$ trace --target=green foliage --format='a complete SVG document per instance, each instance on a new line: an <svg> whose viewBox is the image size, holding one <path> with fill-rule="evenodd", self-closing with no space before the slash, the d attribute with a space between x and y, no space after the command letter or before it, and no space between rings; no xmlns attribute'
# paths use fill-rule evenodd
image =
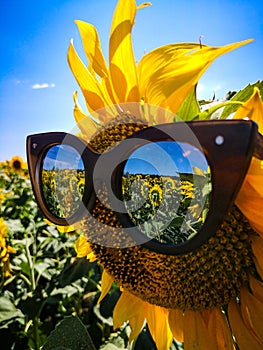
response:
<svg viewBox="0 0 263 350"><path fill-rule="evenodd" d="M200 110L199 104L196 97L196 86L195 86L188 95L182 104L177 112L176 116L176 120L179 121L190 121L194 119L199 114Z"/></svg>
<svg viewBox="0 0 263 350"><path fill-rule="evenodd" d="M42 349L45 350L65 349L76 350L85 350L87 349L92 350L96 350L88 333L86 328L83 324L78 317L68 316L62 321L58 324L55 330L51 333Z"/></svg>
<svg viewBox="0 0 263 350"><path fill-rule="evenodd" d="M107 298L98 307L97 302L100 295L101 268L95 263L91 263L85 258L77 259L73 245L78 237L59 232L56 227L47 224L39 210L32 193L30 181L25 172L12 169L7 163L0 163L0 215L8 229L5 239L8 245L17 251L9 256L9 273L4 273L3 266L0 266L0 326L1 350L46 349L81 349L80 340L85 345L85 349L92 349L91 342L96 350L108 342L114 332L111 319L114 306L119 296L118 290L115 286ZM119 336L122 340L123 348L127 346L128 338L126 326ZM62 331L65 343L60 343Z"/></svg>
<svg viewBox="0 0 263 350"><path fill-rule="evenodd" d="M253 93L255 87L257 87L260 91L261 96L263 96L263 81L260 81L260 80L253 84L249 84L243 89L238 92L232 97L230 101L233 102L237 101L244 102L248 100L251 96ZM227 118L230 114L235 112L238 109L239 105L234 103L225 107L221 115L222 120L223 119Z"/></svg>

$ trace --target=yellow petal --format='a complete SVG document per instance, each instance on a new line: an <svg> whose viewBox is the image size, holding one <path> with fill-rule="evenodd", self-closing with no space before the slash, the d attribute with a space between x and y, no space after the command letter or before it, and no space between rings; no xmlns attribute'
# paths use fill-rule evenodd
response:
<svg viewBox="0 0 263 350"><path fill-rule="evenodd" d="M241 310L242 316L248 328L250 328L252 332L257 338L257 340L263 344L263 303L250 293L248 291L246 287L241 288Z"/></svg>
<svg viewBox="0 0 263 350"><path fill-rule="evenodd" d="M82 41L83 46L88 60L89 64L88 68L93 71L93 70L101 77L108 77L108 72L105 60L102 51L98 34L96 29L93 25L76 19L75 23L77 24L80 34Z"/></svg>
<svg viewBox="0 0 263 350"><path fill-rule="evenodd" d="M176 309L171 309L169 312L169 325L174 337L178 340L176 341L182 342L184 341L183 324L183 314L182 310Z"/></svg>
<svg viewBox="0 0 263 350"><path fill-rule="evenodd" d="M70 235L71 231L73 234L77 228L77 227L73 226L75 225L63 226L55 225L50 221L48 219L44 218L44 222L47 222L45 223L51 226L56 226L57 230L62 233L69 233Z"/></svg>
<svg viewBox="0 0 263 350"><path fill-rule="evenodd" d="M245 179L255 190L258 194L259 197L260 195L263 199L263 161L253 157L249 168Z"/></svg>
<svg viewBox="0 0 263 350"><path fill-rule="evenodd" d="M7 252L9 253L16 254L17 251L15 251L17 250L12 247L8 245L7 248Z"/></svg>
<svg viewBox="0 0 263 350"><path fill-rule="evenodd" d="M263 133L263 103L260 96L260 92L258 88L256 87L255 87L252 95L249 99L249 100L239 107L237 111L232 118L237 119L241 119L248 118L254 121L258 124L260 134L261 133Z"/></svg>
<svg viewBox="0 0 263 350"><path fill-rule="evenodd" d="M103 298L107 295L111 288L112 284L114 281L113 277L109 274L108 274L106 270L103 270L101 281L101 294L99 299L98 300L98 304L100 303Z"/></svg>
<svg viewBox="0 0 263 350"><path fill-rule="evenodd" d="M198 81L204 72L217 57L252 41L248 40L220 47L201 46L196 44L184 44L175 44L158 48L158 55L153 51L143 57L138 66L140 81L140 91L146 102L166 108L176 113L181 104ZM150 70L150 74L147 74L144 79L144 73Z"/></svg>
<svg viewBox="0 0 263 350"><path fill-rule="evenodd" d="M169 315L169 310L166 309L159 306L153 305L146 302L146 320L151 334L157 346L158 350L168 350L170 347L173 339L173 335L169 325L168 319Z"/></svg>
<svg viewBox="0 0 263 350"><path fill-rule="evenodd" d="M89 254L92 253L92 250L89 243L88 243L86 238L83 236L79 236L76 242L74 247L78 258L85 257Z"/></svg>
<svg viewBox="0 0 263 350"><path fill-rule="evenodd" d="M111 26L109 48L109 60L110 74L113 88L118 99L118 102L134 102L140 100L137 81L137 70L132 46L131 33L136 13L136 4L135 0L119 0L116 7Z"/></svg>
<svg viewBox="0 0 263 350"><path fill-rule="evenodd" d="M237 342L238 346L240 350L246 350L250 349L257 350L262 350L262 348L263 344L258 342L258 341L245 324L240 311L240 307L238 306L236 301L233 301L229 303L228 308L228 314L231 328L234 336Z"/></svg>
<svg viewBox="0 0 263 350"><path fill-rule="evenodd" d="M200 312L190 311L185 311L184 316L184 335L185 333L184 344L185 350L199 349L206 350L217 349L216 341L208 331L208 327L205 322Z"/></svg>
<svg viewBox="0 0 263 350"><path fill-rule="evenodd" d="M74 116L78 126L86 140L90 140L91 136L98 130L99 124L98 124L88 115L82 110L78 102L77 97L77 92L76 90L73 96L74 102Z"/></svg>
<svg viewBox="0 0 263 350"><path fill-rule="evenodd" d="M248 219L251 225L261 236L263 239L263 228L262 213L261 209L263 206L263 198L258 192L250 183L249 181L244 180L244 181L236 199L235 203L243 213Z"/></svg>
<svg viewBox="0 0 263 350"><path fill-rule="evenodd" d="M145 302L128 292L124 290L121 295L114 309L113 314L113 320L114 328L116 329L121 327L125 321L129 321L130 326L131 328L131 332L130 336L129 341L131 341L136 338L139 334L143 326L145 319Z"/></svg>
<svg viewBox="0 0 263 350"><path fill-rule="evenodd" d="M261 237L257 236L252 238L252 250L254 254L254 260L257 270L261 277L262 279L263 277L263 240Z"/></svg>
<svg viewBox="0 0 263 350"><path fill-rule="evenodd" d="M219 308L214 308L210 310L209 311L208 332L213 335L216 340L217 348L215 349L222 350L234 350L235 348L233 342L232 335L225 316Z"/></svg>
<svg viewBox="0 0 263 350"><path fill-rule="evenodd" d="M260 233L263 238L263 228L262 213L261 209L263 206L263 161L259 160L253 157L245 179L237 197L236 203L241 210L248 219L255 230ZM238 119L247 117L258 123L259 130L262 134L263 130L263 105L258 88L255 88L253 93L249 100L244 103L237 111L234 116L235 119Z"/></svg>
<svg viewBox="0 0 263 350"><path fill-rule="evenodd" d="M263 283L258 280L252 276L250 274L249 279L249 281L250 287L254 296L263 303Z"/></svg>
<svg viewBox="0 0 263 350"><path fill-rule="evenodd" d="M103 87L103 85L99 83L95 76L89 71L83 63L75 50L72 40L68 50L68 62L71 69L81 89L86 101L88 108L90 112L103 108L108 105L112 105L112 102L108 95L107 91Z"/></svg>

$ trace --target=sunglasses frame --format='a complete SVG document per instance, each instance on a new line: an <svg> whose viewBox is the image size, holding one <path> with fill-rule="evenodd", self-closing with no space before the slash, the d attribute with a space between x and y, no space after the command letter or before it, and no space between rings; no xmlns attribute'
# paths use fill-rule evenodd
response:
<svg viewBox="0 0 263 350"><path fill-rule="evenodd" d="M214 120L212 121L198 121L169 123L145 128L135 133L109 150L103 153L99 153L79 138L71 134L59 132L45 133L27 136L27 156L31 181L36 200L43 214L54 224L64 226L75 223L80 220L87 212L91 213L95 205L96 195L96 188L95 183L101 181L109 185L110 201L114 202L117 197L117 205L113 204L113 209L125 231L126 227L138 243L151 250L170 255L181 255L195 250L213 236L233 203L245 177L253 155L263 160L263 136L259 134L257 124L250 120ZM134 226L122 200L122 178L125 165L128 158L137 148L149 143L159 141L172 141L189 143L204 153L211 170L212 193L210 199L210 207L205 221L199 232L189 240L177 245L169 244L163 244L154 239L143 241L143 236L138 227ZM84 164L85 174L85 187L82 202L77 211L70 218L61 218L54 215L49 209L45 201L42 188L41 173L45 156L50 148L60 144L66 144L72 146L81 156ZM116 163L116 159L120 160L113 170L111 165ZM95 175L93 169L100 168Z"/></svg>

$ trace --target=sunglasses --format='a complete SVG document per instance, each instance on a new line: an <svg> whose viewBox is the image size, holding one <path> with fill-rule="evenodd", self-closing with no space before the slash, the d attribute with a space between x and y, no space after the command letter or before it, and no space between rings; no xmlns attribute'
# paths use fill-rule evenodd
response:
<svg viewBox="0 0 263 350"><path fill-rule="evenodd" d="M67 133L55 132L32 135L27 137L27 157L30 176L35 197L40 208L46 218L55 224L64 226L77 223L87 216L94 219L93 212L98 202L115 213L121 226L121 230L134 242L156 252L172 255L185 254L198 248L214 235L234 201L242 184L253 156L263 160L263 136L259 134L257 124L249 120L214 120L171 123L144 128L102 153L97 152L81 138Z"/></svg>

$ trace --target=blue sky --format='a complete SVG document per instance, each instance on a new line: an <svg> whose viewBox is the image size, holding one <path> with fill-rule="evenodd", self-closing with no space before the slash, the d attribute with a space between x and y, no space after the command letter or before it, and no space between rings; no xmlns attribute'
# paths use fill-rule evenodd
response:
<svg viewBox="0 0 263 350"><path fill-rule="evenodd" d="M117 0L2 0L0 7L1 59L0 70L0 161L10 159L14 154L25 158L25 139L28 134L47 131L71 131L74 127L72 94L78 87L68 66L66 56L70 39L73 38L76 47L83 57L80 39L74 20L79 19L89 22L95 25L99 33L104 53L107 58L108 41L111 19ZM143 53L165 44L179 42L197 42L200 35L203 35L203 43L210 45L222 45L251 38L255 39L253 43L220 57L207 71L200 81L198 93L200 98L211 98L214 90L217 98L223 97L228 90L238 90L247 85L263 78L262 69L263 43L263 0L220 1L190 0L184 1L152 0L152 6L139 11L133 33L133 42L136 59L140 59Z"/></svg>
<svg viewBox="0 0 263 350"><path fill-rule="evenodd" d="M174 176L184 172L194 173L194 166L206 172L208 168L208 164L204 155L197 148L185 143L180 142L176 143L176 142L163 141L161 142L149 143L135 150L129 158L124 169L124 173L137 174L148 174L164 176Z"/></svg>

